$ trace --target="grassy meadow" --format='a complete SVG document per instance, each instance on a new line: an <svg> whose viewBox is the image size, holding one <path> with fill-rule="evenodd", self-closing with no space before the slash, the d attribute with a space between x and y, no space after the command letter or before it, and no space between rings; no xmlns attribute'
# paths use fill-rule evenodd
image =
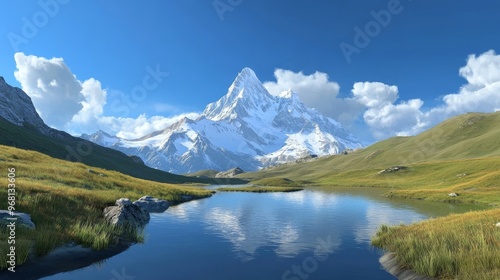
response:
<svg viewBox="0 0 500 280"><path fill-rule="evenodd" d="M228 191L241 192L254 192L258 193L271 192L291 192L303 190L301 186L295 182L289 179L285 178L265 178L253 181L252 181L250 186L240 187L223 187L216 189L219 191L223 191L230 192Z"/></svg>
<svg viewBox="0 0 500 280"><path fill-rule="evenodd" d="M500 279L500 229L494 226L500 219L500 133L500 112L489 114L471 113L452 118L421 134L411 137L396 137L379 142L366 148L344 154L320 158L305 163L285 164L256 172L240 174L235 182L250 182L253 186L240 188L222 187L218 191L249 191L256 192L279 191L296 191L304 187L314 189L333 189L339 187L380 187L387 188L386 196L413 199L438 201L450 203L476 203L490 206L490 210L473 212L434 219L415 224L390 227L382 226L372 240L373 245L395 253L401 266L413 269L422 274L442 279ZM115 171L55 159L37 152L23 150L7 146L0 146L0 167L7 183L7 168L16 167L17 210L31 214L37 229L33 231L19 229L17 238L18 262L22 263L30 253L29 249L34 244L33 255L42 255L59 245L72 241L98 249L104 248L113 242L116 236L129 231L107 225L102 216L102 209L113 204L117 198L126 197L134 200L146 194L172 201L181 201L181 195L210 196L212 192L186 185L155 182L157 177L172 174L155 172L148 175L155 181L134 178ZM4 183L0 191L0 209L7 209L7 191ZM5 248L0 246L0 264L5 267ZM166 178L161 181L182 178L182 182L198 182L181 176ZM394 166L406 167L393 172L379 172ZM215 171L203 171L192 176L210 176ZM140 242L143 236L134 232L134 239ZM459 194L455 198L447 195L453 192ZM37 142L27 143L36 146Z"/></svg>
<svg viewBox="0 0 500 280"><path fill-rule="evenodd" d="M124 197L135 200L145 195L149 195L175 202L180 202L183 195L192 195L202 197L207 197L211 195L210 191L188 186L176 185L155 182L136 178L113 171L88 166L81 163L74 163L52 158L43 154L0 145L0 170L3 170L5 182L0 189L0 209L7 209L7 170L12 167L16 169L16 211L24 212L30 214L37 230L32 231L16 227L16 247L18 264L23 263L30 254L37 256L45 254L57 246L73 241L97 249L102 249L113 243L117 235L122 235L127 229L110 226L104 221L102 212L105 207L114 205L116 199ZM0 246L0 267L6 267L5 259L7 246ZM0 242L5 245L7 233L5 227L0 234ZM143 238L140 233L131 232L133 240L139 241Z"/></svg>
<svg viewBox="0 0 500 280"><path fill-rule="evenodd" d="M474 279L483 280L500 279L500 229L494 226L500 219L500 209L493 210L473 212L462 214L457 214L425 221L416 224L393 227L382 226L372 240L373 245L395 253L401 266L414 269L418 273L440 279Z"/></svg>
<svg viewBox="0 0 500 280"><path fill-rule="evenodd" d="M247 187L222 187L217 189L217 191L230 192L253 192L257 193L274 192L289 192L300 191L304 189L297 187L290 187L268 186L249 186Z"/></svg>
<svg viewBox="0 0 500 280"><path fill-rule="evenodd" d="M334 189L338 187L380 187L389 189L385 196L412 199L439 201L449 203L476 203L490 206L492 210L478 211L430 220L415 224L390 227L382 226L372 240L373 245L395 253L400 265L405 268L413 269L422 274L440 279L500 279L500 228L494 227L500 220L500 140L500 112L490 114L470 113L452 118L421 134L411 137L395 137L374 144L364 149L344 154L325 157L306 163L286 164L254 173L241 174L237 177L253 181L262 179L269 180L287 178L311 189ZM407 167L394 172L379 172L395 166ZM457 197L449 197L449 193L458 193Z"/></svg>
<svg viewBox="0 0 500 280"><path fill-rule="evenodd" d="M301 185L313 188L360 187L386 187L392 189L388 196L450 202L483 203L500 207L500 140L500 112L490 114L470 113L450 119L425 132L413 137L395 137L374 144L364 149L344 154L319 158L311 162L295 164L286 164L257 172L241 174L237 177L252 181L263 179L268 180L287 178ZM408 168L396 172L379 174L379 172L393 166L404 166ZM447 195L454 191L460 195L452 198Z"/></svg>

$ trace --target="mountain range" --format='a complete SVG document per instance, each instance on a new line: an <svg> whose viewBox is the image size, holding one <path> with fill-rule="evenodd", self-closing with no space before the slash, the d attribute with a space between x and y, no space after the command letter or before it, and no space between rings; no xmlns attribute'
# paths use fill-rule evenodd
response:
<svg viewBox="0 0 500 280"><path fill-rule="evenodd" d="M98 167L123 173L138 178L168 183L206 183L210 184L217 183L239 183L243 181L236 179L218 179L217 181L210 179L188 177L169 173L149 167L136 157L127 155L119 151L101 146L89 141L71 135L65 132L51 128L45 124L38 114L29 96L22 90L6 83L4 78L0 76L0 145L10 146L27 150L37 151L55 158L76 162L80 162L89 166Z"/></svg>
<svg viewBox="0 0 500 280"><path fill-rule="evenodd" d="M293 161L304 157L337 154L345 150L363 147L361 142L334 120L326 117L314 109L308 108L303 104L295 93L290 90L282 92L279 96L271 96L251 68L243 68L229 88L227 94L215 102L209 104L196 120L184 118L164 129L144 136L138 139L122 139L102 131L89 135L85 134L80 137L100 145L121 151L128 155L135 155L143 159L146 165L157 169L180 174L188 173L206 169L223 170L239 167L246 171L254 171L266 166Z"/></svg>

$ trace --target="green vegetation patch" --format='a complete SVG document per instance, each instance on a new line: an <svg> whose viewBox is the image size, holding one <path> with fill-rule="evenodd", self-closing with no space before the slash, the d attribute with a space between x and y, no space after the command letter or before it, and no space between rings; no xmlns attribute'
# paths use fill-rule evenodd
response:
<svg viewBox="0 0 500 280"><path fill-rule="evenodd" d="M39 256L47 253L56 247L72 241L96 249L103 249L114 243L117 236L130 235L130 239L137 242L143 240L141 232L132 231L128 229L111 226L103 219L103 209L114 204L117 199L124 197L135 200L145 195L149 195L174 202L181 202L184 195L199 197L209 197L213 191L192 187L161 183L136 178L114 171L92 167L79 163L74 163L52 158L43 154L0 145L0 170L4 170L4 182L0 188L0 209L8 209L7 190L7 170L15 167L16 203L16 211L30 214L36 226L36 230L28 230L20 227L16 228L16 255L18 264L23 264L30 255ZM6 262L7 246L0 246L0 267L5 268ZM8 231L3 227L0 231L0 243L7 244Z"/></svg>
<svg viewBox="0 0 500 280"><path fill-rule="evenodd" d="M304 190L302 188L294 187L283 187L263 186L250 186L246 187L225 187L216 189L219 191L228 192L255 192L259 193L270 192L291 192Z"/></svg>
<svg viewBox="0 0 500 280"><path fill-rule="evenodd" d="M440 279L500 279L500 229L494 225L500 221L500 208L495 210L481 211L438 218L410 225L404 225L392 227L382 226L372 239L373 245L395 253L398 262L402 267L412 269L421 274Z"/></svg>
<svg viewBox="0 0 500 280"><path fill-rule="evenodd" d="M257 180L251 182L252 186L240 187L226 187L218 188L217 191L221 191L250 192L260 192L258 193L267 192L291 192L303 190L301 186L295 182L289 179L285 178L277 178L273 177L271 178L265 178Z"/></svg>
<svg viewBox="0 0 500 280"><path fill-rule="evenodd" d="M251 180L251 184L255 185L264 186L286 187L300 187L300 184L299 184L294 181L287 178L277 177L271 177L267 178L264 178L252 181Z"/></svg>

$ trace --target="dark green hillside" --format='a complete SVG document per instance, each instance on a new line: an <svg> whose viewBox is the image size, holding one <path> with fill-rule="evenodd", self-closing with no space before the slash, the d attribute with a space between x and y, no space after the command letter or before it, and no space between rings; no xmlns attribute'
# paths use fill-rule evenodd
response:
<svg viewBox="0 0 500 280"><path fill-rule="evenodd" d="M245 182L239 179L220 179L216 180L207 178L188 177L169 173L151 168L136 162L130 157L118 151L100 146L88 141L79 138L73 137L63 132L58 133L63 137L50 137L42 134L28 127L20 127L0 118L0 144L27 150L31 150L40 152L55 158L77 162L81 162L87 165L117 171L138 178L160 182L169 183L198 183L211 184L222 183L226 184L243 183Z"/></svg>

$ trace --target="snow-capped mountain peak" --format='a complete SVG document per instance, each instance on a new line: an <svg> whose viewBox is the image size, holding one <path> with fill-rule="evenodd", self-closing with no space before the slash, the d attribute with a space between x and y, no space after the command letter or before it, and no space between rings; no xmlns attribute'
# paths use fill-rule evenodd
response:
<svg viewBox="0 0 500 280"><path fill-rule="evenodd" d="M282 91L279 95L279 97L284 98L294 99L298 98L297 94L295 93L290 89L289 89L285 91Z"/></svg>
<svg viewBox="0 0 500 280"><path fill-rule="evenodd" d="M105 146L109 147L118 142L121 140L119 137L113 136L101 130L91 135L85 134L84 133L81 137L88 140L103 146Z"/></svg>
<svg viewBox="0 0 500 280"><path fill-rule="evenodd" d="M250 112L248 111L266 111L270 103L274 101L274 97L270 95L264 87L261 81L257 77L253 70L249 68L244 68L238 75L229 88L227 94L217 101L207 105L202 115L211 120L218 121L225 119L234 119L238 117L246 117Z"/></svg>
<svg viewBox="0 0 500 280"><path fill-rule="evenodd" d="M271 96L251 68L244 68L238 75L224 96L215 102L208 104L199 118L195 120L183 119L160 131L155 132L135 140L120 139L100 132L93 135L84 135L83 138L117 149L128 154L140 156L147 165L170 172L183 173L193 172L204 169L227 170L238 166L247 171L252 171L269 165L291 161L311 155L320 156L339 153L346 149L352 149L362 147L360 142L337 122L322 115L318 111L306 107L292 90L284 91L278 96Z"/></svg>
<svg viewBox="0 0 500 280"><path fill-rule="evenodd" d="M238 75L234 81L229 88L229 92L227 93L231 93L234 89L239 89L247 87L262 85L261 81L258 78L253 70L247 67L245 67Z"/></svg>

